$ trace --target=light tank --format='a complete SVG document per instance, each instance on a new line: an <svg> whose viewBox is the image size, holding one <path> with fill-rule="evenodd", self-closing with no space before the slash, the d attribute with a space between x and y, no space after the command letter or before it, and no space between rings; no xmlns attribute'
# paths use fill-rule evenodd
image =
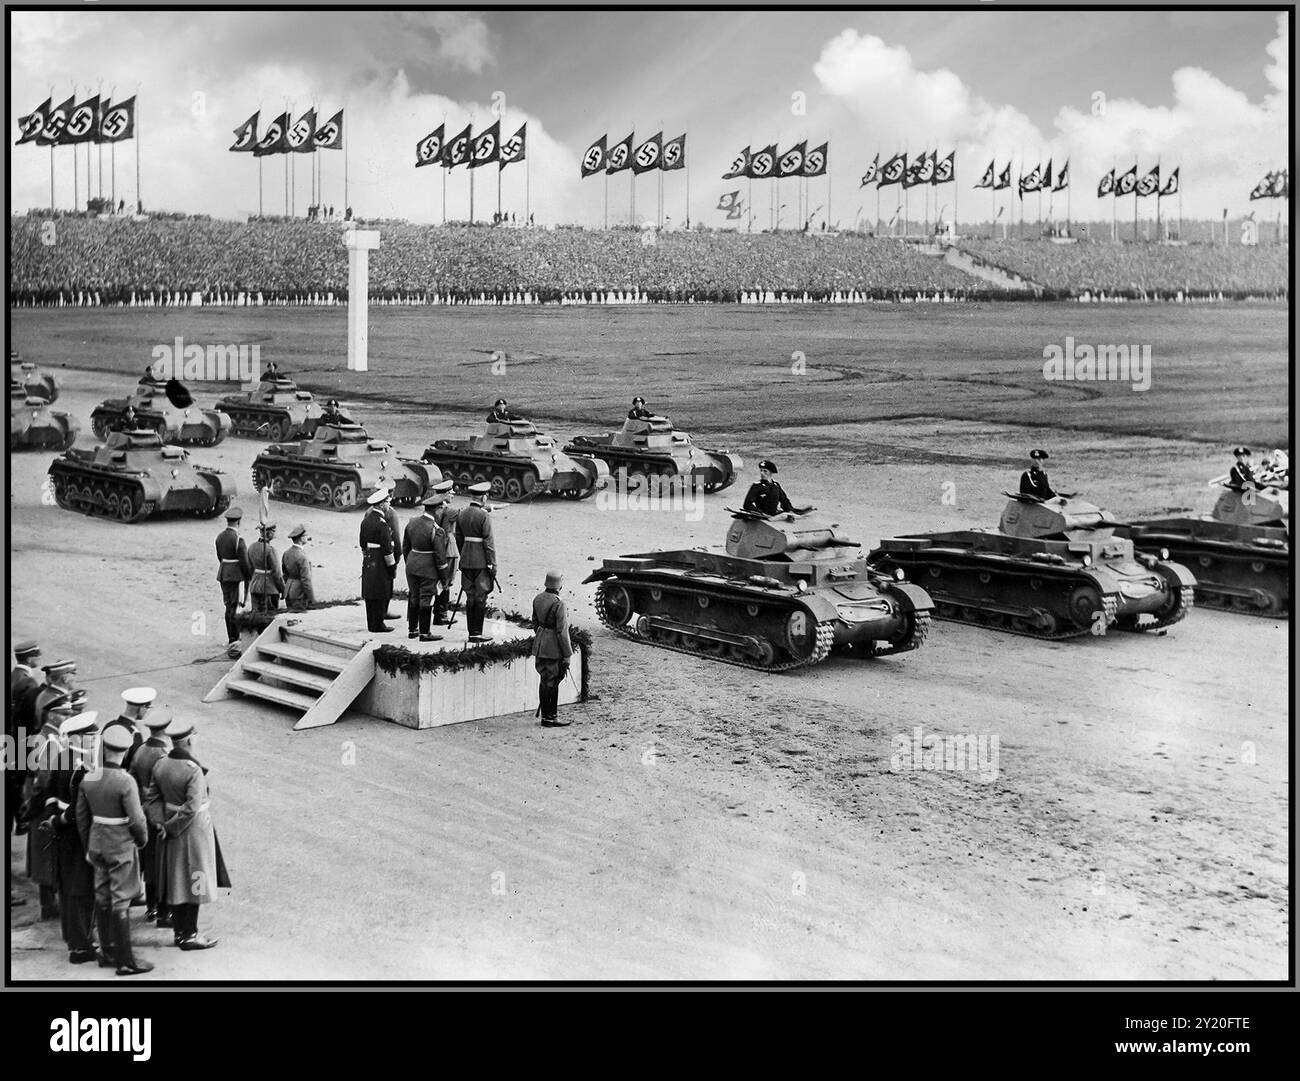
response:
<svg viewBox="0 0 1300 1081"><path fill-rule="evenodd" d="M270 445L253 460L254 488L268 490L270 497L282 501L313 505L344 512L362 505L371 492L382 486L390 489L395 506L414 506L422 502L443 477L438 469L422 462L399 457L389 442L370 438L363 426L353 423L319 423L310 439Z"/></svg>
<svg viewBox="0 0 1300 1081"><path fill-rule="evenodd" d="M938 617L1040 638L1059 639L1118 629L1148 631L1169 626L1184 619L1193 606L1195 579L1186 566L1134 550L1132 542L1116 534L1116 520L1109 512L1076 497L1059 495L1048 500L1005 492L1009 497L997 530L978 529L887 538L868 557L870 564L883 571L902 570L934 597Z"/></svg>
<svg viewBox="0 0 1300 1081"><path fill-rule="evenodd" d="M1121 529L1140 552L1165 553L1191 567L1196 575L1196 603L1209 607L1265 617L1290 618L1289 490L1271 487L1256 491L1224 488L1209 516L1198 518L1171 518L1134 522Z"/></svg>
<svg viewBox="0 0 1300 1081"><path fill-rule="evenodd" d="M214 518L225 512L236 493L235 480L222 470L196 464L183 447L165 444L153 430L110 433L106 442L90 450L71 449L53 461L48 472L57 504L64 509L113 518L131 524L158 513L188 513L200 518Z"/></svg>
<svg viewBox="0 0 1300 1081"><path fill-rule="evenodd" d="M924 589L905 581L902 572L883 573L868 566L860 547L835 524L819 516L767 515L734 510L724 550L704 548L653 552L607 560L585 580L599 583L594 603L601 622L623 636L639 642L765 671L782 671L819 664L837 647L860 658L911 651L923 644L929 629L932 601Z"/></svg>
<svg viewBox="0 0 1300 1081"><path fill-rule="evenodd" d="M734 483L744 465L740 456L722 450L701 448L695 445L689 434L675 430L669 418L656 416L645 419L628 418L620 431L599 436L577 436L564 449L566 453L590 455L604 462L616 484L631 488L644 487L648 478L657 478L700 488L709 493L724 489Z"/></svg>
<svg viewBox="0 0 1300 1081"><path fill-rule="evenodd" d="M230 417L233 435L279 442L292 439L311 438L324 412L310 392L299 390L293 380L277 375L264 375L256 389L246 393L226 396L218 401L215 408Z"/></svg>
<svg viewBox="0 0 1300 1081"><path fill-rule="evenodd" d="M52 403L58 399L60 388L55 374L41 372L33 362L18 362L16 356L11 352L11 380L15 380L23 386L26 396L40 398L47 403ZM18 372L14 374L13 367L14 363L18 363Z"/></svg>
<svg viewBox="0 0 1300 1081"><path fill-rule="evenodd" d="M424 451L423 460L436 466L463 486L488 481L493 497L501 501L516 502L549 495L570 499L585 499L609 483L609 469L604 463L589 455L564 453L551 437L539 432L531 421L515 420L507 422L487 422L484 435L459 441L437 440Z"/></svg>
<svg viewBox="0 0 1300 1081"><path fill-rule="evenodd" d="M73 445L79 433L79 424L67 413L50 409L47 400L38 396L29 396L22 383L10 382L10 430L9 447L11 452L29 450L66 450Z"/></svg>
<svg viewBox="0 0 1300 1081"><path fill-rule="evenodd" d="M106 438L110 432L134 425L138 429L153 429L166 443L192 445L213 446L221 442L231 430L231 419L223 413L198 407L183 384L176 380L159 381L146 374L139 381L131 396L124 399L107 399L94 408L91 418L93 432L101 439Z"/></svg>

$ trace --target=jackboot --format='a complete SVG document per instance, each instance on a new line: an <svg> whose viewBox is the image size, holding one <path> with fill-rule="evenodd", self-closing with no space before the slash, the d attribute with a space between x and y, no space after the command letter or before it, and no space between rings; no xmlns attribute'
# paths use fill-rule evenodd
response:
<svg viewBox="0 0 1300 1081"><path fill-rule="evenodd" d="M112 916L112 909L104 907L95 907L95 923L99 941L98 965L102 968L115 968L117 964L117 957L115 945L115 927Z"/></svg>
<svg viewBox="0 0 1300 1081"><path fill-rule="evenodd" d="M118 967L115 974L119 976L127 976L146 973L153 970L154 965L148 962L135 960L133 953L130 932L129 911L113 912L113 922L116 933Z"/></svg>

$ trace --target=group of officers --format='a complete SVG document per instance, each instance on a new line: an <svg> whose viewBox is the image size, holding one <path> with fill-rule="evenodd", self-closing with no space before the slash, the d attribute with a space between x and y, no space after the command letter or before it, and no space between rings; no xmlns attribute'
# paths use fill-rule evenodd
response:
<svg viewBox="0 0 1300 1081"><path fill-rule="evenodd" d="M391 503L391 491L381 486L369 494L357 539L362 553L361 590L369 633L384 634L394 631L387 621L401 620L401 614L389 611L399 562L404 564L408 594L406 613L408 639L429 643L444 638L432 628L454 624L461 597L453 604L451 593L458 569L469 643L482 644L493 638L484 628L489 597L497 588L497 558L487 481L467 486L469 503L461 508L452 503L454 482L448 478L434 486L418 514L402 526ZM258 524L259 540L248 546L239 534L242 511L234 506L226 513L226 526L216 538L217 576L222 592L229 657L240 656L238 613L239 605L251 603L254 612L275 613L283 596L290 610L305 610L314 603L306 526L300 525L290 532L291 547L280 558L272 544L277 526L270 520ZM568 673L572 650L566 607L560 595L562 575L552 570L533 604L535 634L533 652L539 676L539 711L543 725L558 727L568 724L558 717L558 687ZM503 399L494 405L494 413L507 413Z"/></svg>
<svg viewBox="0 0 1300 1081"><path fill-rule="evenodd" d="M132 944L130 909L144 906L144 921L172 931L175 946L184 951L207 950L217 943L198 932L199 906L215 900L217 888L230 885L213 827L205 769L194 755L195 724L156 707L157 691L147 686L124 690L119 714L101 725L98 711L86 710L86 692L73 686L77 663L68 659L41 666L38 643L24 640L13 647L6 751L23 757L6 765L6 838L26 834L26 871L37 888L41 919L58 919L71 964L96 963L126 977L151 971L154 965L138 957ZM10 908L27 904L10 889Z"/></svg>

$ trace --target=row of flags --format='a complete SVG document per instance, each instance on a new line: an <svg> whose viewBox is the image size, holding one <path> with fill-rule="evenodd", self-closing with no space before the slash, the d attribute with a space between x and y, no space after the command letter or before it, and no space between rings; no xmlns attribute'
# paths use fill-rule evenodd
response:
<svg viewBox="0 0 1300 1081"><path fill-rule="evenodd" d="M611 174L630 169L635 176L652 170L671 171L686 168L686 133L666 142L661 131L635 146L635 132L631 133L622 141L607 146L607 134L601 136L587 147L581 160L580 173L583 180L598 173Z"/></svg>
<svg viewBox="0 0 1300 1081"><path fill-rule="evenodd" d="M473 168L495 163L502 169L511 164L526 160L526 122L504 144L500 137L500 119L476 136L472 134L472 124L468 124L459 134L448 141L445 136L445 122L416 143L416 168L437 164L450 170L464 164Z"/></svg>
<svg viewBox="0 0 1300 1081"><path fill-rule="evenodd" d="M1136 162L1129 170L1117 176L1117 171L1114 167L1100 179L1097 190L1098 199L1112 194L1115 198L1127 196L1131 194L1137 197L1149 197L1154 195L1158 198L1168 197L1178 193L1180 186L1180 167L1176 167L1166 178L1165 183L1161 185L1160 165L1158 164L1145 174L1139 177L1139 167Z"/></svg>
<svg viewBox="0 0 1300 1081"><path fill-rule="evenodd" d="M1250 194L1250 201L1268 198L1289 198L1289 170L1285 169L1268 173L1255 187Z"/></svg>
<svg viewBox="0 0 1300 1081"><path fill-rule="evenodd" d="M1050 158L1045 165L1039 164L1027 173L1022 173L1017 182L1018 193L1022 199L1025 194L1044 191L1059 192L1069 188L1069 160L1060 168L1053 181L1053 162ZM973 186L978 189L1002 190L1011 187L1011 174L1012 164L1010 159L1000 173L996 169L996 158L989 163L979 182Z"/></svg>
<svg viewBox="0 0 1300 1081"><path fill-rule="evenodd" d="M131 139L135 134L135 96L118 103L98 94L78 104L74 94L60 105L54 107L52 97L18 120L20 136L15 145L34 143L41 146L72 145L84 143L114 143Z"/></svg>
<svg viewBox="0 0 1300 1081"><path fill-rule="evenodd" d="M288 110L270 122L262 136L258 136L259 109L234 131L235 142L229 149L233 152L250 152L257 156L287 153L310 153L323 149L343 150L344 111L340 110L326 122L318 125L316 110L313 106L294 123Z"/></svg>
<svg viewBox="0 0 1300 1081"><path fill-rule="evenodd" d="M829 152L827 141L810 150L805 140L794 145L783 154L779 154L777 144L770 144L756 152L752 152L751 146L747 146L736 156L727 172L723 174L722 179L734 179L738 178L757 179L822 176L827 172Z"/></svg>
<svg viewBox="0 0 1300 1081"><path fill-rule="evenodd" d="M944 158L940 160L937 149L930 152L921 152L909 165L907 152L896 154L881 165L878 152L862 177L860 188L875 182L879 188L895 184L908 188L919 185L937 185L955 181L955 149Z"/></svg>

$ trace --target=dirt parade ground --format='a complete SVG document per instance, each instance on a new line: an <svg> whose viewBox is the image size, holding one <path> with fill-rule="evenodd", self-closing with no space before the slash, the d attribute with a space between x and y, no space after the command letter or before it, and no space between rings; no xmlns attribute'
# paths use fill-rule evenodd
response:
<svg viewBox="0 0 1300 1081"><path fill-rule="evenodd" d="M48 659L75 657L91 708L114 713L124 687L154 685L166 706L197 721L196 755L210 771L212 810L234 886L201 914L219 949L183 954L167 932L136 922L137 949L157 966L144 980L1279 980L1287 978L1289 622L1200 610L1167 631L1045 642L939 621L921 651L768 675L627 642L598 625L584 578L603 556L720 543L761 457L775 458L794 501L814 504L865 545L902 533L994 525L1032 446L1050 446L1053 482L1127 518L1209 510L1232 443L1289 447L1286 309L987 305L785 313L766 310L372 312L371 375L348 374L341 359L343 312L11 313L11 345L58 374L87 448L91 407L129 390L159 341L248 342L411 457L435 439L475 433L497 395L560 438L617 428L634 392L710 445L744 456L741 482L688 508L623 508L603 498L499 506L494 512L503 610L526 612L549 566L564 570L572 620L594 632L593 701L571 709L572 727L548 730L524 714L418 732L351 713L335 726L294 733L294 714L248 699L200 703L228 667L212 541L221 523L174 517L129 526L59 510L43 484L51 453L12 454L8 484L12 636L38 638ZM1083 341L1155 342L1153 389L1044 382L1041 350L1071 334ZM282 553L293 524L306 523L319 599L359 596L358 515L272 503ZM11 976L18 981L99 979L95 966L69 966L56 921L40 921L17 837L10 852L15 890L29 902L11 912ZM191 453L236 475L250 543L257 509L248 471L261 443L237 438ZM911 750L927 737L967 736L991 751L982 770L929 769Z"/></svg>

